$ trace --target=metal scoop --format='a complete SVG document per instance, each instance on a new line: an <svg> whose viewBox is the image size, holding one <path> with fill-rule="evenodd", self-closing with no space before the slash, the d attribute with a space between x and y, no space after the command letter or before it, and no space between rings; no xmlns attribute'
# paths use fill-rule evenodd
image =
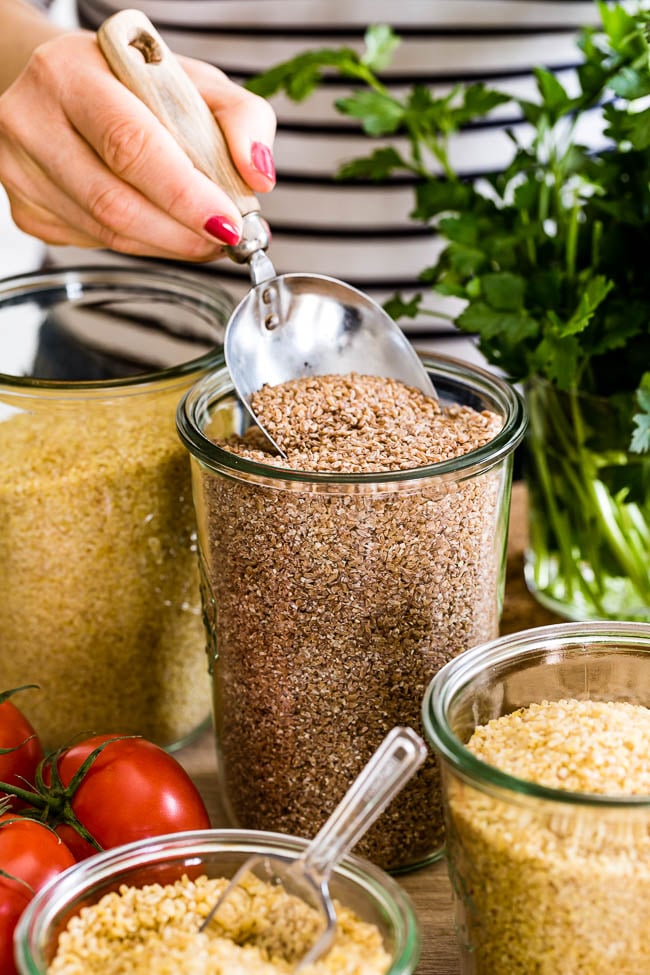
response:
<svg viewBox="0 0 650 975"><path fill-rule="evenodd" d="M421 738L411 729L398 727L391 730L316 836L297 860L277 854L253 855L239 868L200 927L201 932L229 906L236 916L241 912L234 897L243 879L250 874L272 885L281 885L287 893L303 901L317 912L321 926L312 944L300 957L286 959L294 965L294 972L299 972L322 957L330 949L336 930L336 915L329 889L329 878L334 868L353 847L425 760L427 749ZM277 927L277 944L286 945L286 932L296 923L295 916L284 920L274 913L273 925Z"/></svg>
<svg viewBox="0 0 650 975"><path fill-rule="evenodd" d="M138 10L124 10L108 18L96 33L104 57L119 80L139 97L168 129L198 169L227 190L244 218L241 242L225 249L235 262L248 264L253 288L232 313L226 332L224 351L229 372L238 395L276 450L285 455L251 409L250 396L266 383L272 385L301 376L356 372L398 379L435 398L435 389L415 350L395 322L368 296L339 280L322 275L293 273L277 275L266 251L270 241L269 227L260 215L258 202L233 165L223 136L210 109L147 17Z"/></svg>

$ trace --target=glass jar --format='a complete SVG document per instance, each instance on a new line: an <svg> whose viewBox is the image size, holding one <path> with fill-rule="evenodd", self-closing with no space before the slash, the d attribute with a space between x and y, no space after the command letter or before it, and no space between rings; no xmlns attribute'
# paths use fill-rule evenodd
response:
<svg viewBox="0 0 650 975"><path fill-rule="evenodd" d="M570 619L614 619L650 621L650 454L632 453L629 448L633 428L632 417L639 409L633 393L605 398L574 392L566 392L537 377L527 384L526 393L529 421L526 443L525 475L528 491L529 515L529 544L526 554L526 581L537 599L553 611Z"/></svg>
<svg viewBox="0 0 650 975"><path fill-rule="evenodd" d="M629 702L650 708L650 625L593 621L561 624L524 631L469 650L445 666L431 682L423 702L424 732L440 759L447 826L447 865L454 893L462 975L494 975L497 971L536 975L542 972L566 975L630 975L650 970L648 911L650 904L650 795L620 797L564 791L525 781L484 762L465 747L477 726L535 703L561 701ZM560 726L556 735L567 738Z"/></svg>
<svg viewBox="0 0 650 975"><path fill-rule="evenodd" d="M15 934L16 960L20 975L45 975L55 953L60 933L71 918L109 892L118 890L122 884L139 887L151 883L172 883L186 874L194 878L202 874L215 878L230 877L251 854L279 854L291 862L305 850L306 840L266 833L226 830L205 830L176 834L139 841L89 858L56 878L35 896L22 916ZM365 922L378 926L391 961L385 975L411 975L417 966L421 945L419 926L410 899L398 884L377 868L353 856L346 856L333 872L330 883L331 895Z"/></svg>
<svg viewBox="0 0 650 975"><path fill-rule="evenodd" d="M219 348L230 306L228 297L193 274L124 268L84 267L31 274L0 280L0 689L35 683L40 689L21 692L19 701L48 749L60 747L81 733L138 733L167 748L191 737L210 715L210 695L201 612L189 462L175 431L175 409L182 394L219 361Z"/></svg>
<svg viewBox="0 0 650 975"><path fill-rule="evenodd" d="M514 448L523 436L525 421L522 403L514 389L490 373L449 359L424 359L443 405L461 404L496 412L503 424L489 444L449 461L407 471L366 474L303 473L244 459L213 444L212 438L243 432L249 420L225 368L200 382L184 397L178 412L179 432L191 455L203 583L204 610L209 633L217 755L224 803L231 825L312 836L393 725L420 726L420 700L431 677L442 664L463 649L496 636L503 595L506 539ZM442 843L442 812L431 813L432 796L438 795L436 762L430 759L360 842L360 853L389 870L412 868L440 855Z"/></svg>

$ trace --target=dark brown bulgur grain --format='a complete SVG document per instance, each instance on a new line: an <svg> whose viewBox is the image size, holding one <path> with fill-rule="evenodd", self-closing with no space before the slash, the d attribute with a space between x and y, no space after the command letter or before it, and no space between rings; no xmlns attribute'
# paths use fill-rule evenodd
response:
<svg viewBox="0 0 650 975"><path fill-rule="evenodd" d="M388 483L353 483L257 482L200 471L196 491L209 537L203 538L206 614L211 618L218 653L213 675L215 723L221 776L231 819L246 827L312 836L392 725L421 726L420 707L426 686L439 667L461 650L497 636L505 526L500 522L505 466L500 463L476 476L410 476ZM458 406L443 409L434 401L396 381L356 375L310 378L259 391L253 406L289 456L286 462L270 454L257 429L220 444L228 450L269 465L334 474L403 471L457 457L489 443L503 426L501 416ZM386 868L417 864L441 847L443 832L437 767L431 758L360 844L357 850Z"/></svg>

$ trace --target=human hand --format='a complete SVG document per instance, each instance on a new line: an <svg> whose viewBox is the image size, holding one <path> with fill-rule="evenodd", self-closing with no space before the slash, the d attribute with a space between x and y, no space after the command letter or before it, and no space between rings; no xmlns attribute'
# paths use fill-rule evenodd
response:
<svg viewBox="0 0 650 975"><path fill-rule="evenodd" d="M106 63L91 32L75 31L57 36L38 47L21 75L0 97L0 180L8 195L13 219L20 229L48 243L108 248L128 254L194 261L209 261L223 254L223 245L237 243L241 228L241 214L223 190L199 171L143 103L115 78ZM275 177L271 148L276 122L269 103L232 82L216 68L194 59L178 58L218 120L239 173L256 193L272 189Z"/></svg>

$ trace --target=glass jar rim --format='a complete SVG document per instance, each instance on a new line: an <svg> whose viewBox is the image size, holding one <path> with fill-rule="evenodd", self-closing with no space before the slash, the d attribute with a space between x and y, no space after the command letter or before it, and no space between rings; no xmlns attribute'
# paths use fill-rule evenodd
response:
<svg viewBox="0 0 650 975"><path fill-rule="evenodd" d="M212 442L203 432L203 423L209 415L210 405L219 398L235 391L226 366L198 381L182 398L177 409L177 428L181 439L191 454L210 470L240 478L268 482L294 482L317 485L387 485L429 478L457 480L471 477L494 466L514 451L523 438L528 423L523 398L510 383L485 369L450 357L420 353L424 365L431 373L435 386L445 375L452 381L463 381L499 406L505 422L495 437L486 445L449 460L406 470L360 473L305 472L250 460L225 450Z"/></svg>
<svg viewBox="0 0 650 975"><path fill-rule="evenodd" d="M213 828L172 833L133 842L97 854L72 866L53 878L36 893L19 919L15 934L16 951L24 971L32 975L40 975L40 970L35 967L29 945L56 915L63 903L82 893L99 881L110 878L113 873L163 863L170 856L200 857L202 853L239 852L246 855L265 850L297 857L303 852L309 841L299 837L266 831ZM396 944L388 975L409 975L416 967L421 951L421 932L414 906L408 894L395 880L374 864L352 854L347 854L333 872L361 886L376 901L382 912L390 918L396 934Z"/></svg>
<svg viewBox="0 0 650 975"><path fill-rule="evenodd" d="M155 268L89 264L27 272L0 279L0 308L35 298L39 293L59 291L73 297L85 288L95 289L121 286L143 295L163 293L187 306L202 310L224 323L229 317L233 306L231 296L217 287L203 288L188 273L170 268ZM220 364L224 358L215 335L215 347L195 357L168 367L153 371L148 371L122 378L87 380L52 380L21 376L0 372L0 385L11 391L12 395L33 394L59 396L63 393L73 398L76 394L85 396L123 390L145 392L153 385L172 385Z"/></svg>
<svg viewBox="0 0 650 975"><path fill-rule="evenodd" d="M650 625L629 621L589 621L585 622L565 622L518 631L464 651L441 668L429 683L422 702L422 717L426 736L434 748L459 776L483 791L516 794L563 804L604 809L650 808L650 795L616 796L574 792L545 786L516 777L479 759L463 744L450 727L448 716L450 705L472 678L505 663L562 649L588 650L611 643L624 647L642 649L650 655Z"/></svg>

